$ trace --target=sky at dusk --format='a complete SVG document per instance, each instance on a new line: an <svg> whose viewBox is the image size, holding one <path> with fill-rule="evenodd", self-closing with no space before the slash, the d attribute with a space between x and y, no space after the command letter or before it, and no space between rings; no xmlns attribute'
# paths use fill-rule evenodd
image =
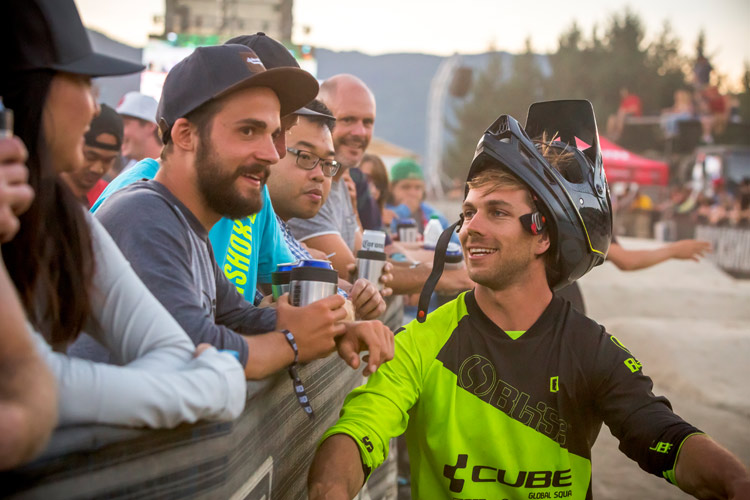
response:
<svg viewBox="0 0 750 500"><path fill-rule="evenodd" d="M749 0L716 0L712 2L688 0L611 0L604 2L597 0L514 2L498 0L381 0L377 2L354 0L294 0L294 41L334 50L357 50L370 54L402 52L417 52L442 55L480 53L491 47L513 53L522 52L526 38L531 38L535 52L544 53L555 50L559 35L575 21L585 33L590 33L594 26L603 27L612 14L623 12L626 6L639 15L645 25L647 41L659 32L665 20L669 21L676 35L683 41L683 52L693 54L698 32L702 29L706 32L708 53L716 69L729 77L732 86L739 84L744 62L750 62L750 4ZM76 0L84 22L88 27L135 46L144 46L149 34L160 29L153 21L154 16L163 14L164 2L152 0Z"/></svg>

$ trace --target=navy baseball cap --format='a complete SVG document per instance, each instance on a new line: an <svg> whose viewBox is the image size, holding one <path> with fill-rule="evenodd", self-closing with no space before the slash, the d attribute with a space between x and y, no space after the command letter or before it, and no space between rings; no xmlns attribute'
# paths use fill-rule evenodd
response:
<svg viewBox="0 0 750 500"><path fill-rule="evenodd" d="M119 151L121 147L123 138L123 121L119 114L112 108L102 103L100 107L100 112L91 122L89 131L84 136L86 145L112 151ZM115 144L103 143L97 140L101 134L108 134L115 138Z"/></svg>
<svg viewBox="0 0 750 500"><path fill-rule="evenodd" d="M302 107L314 99L320 89L317 80L309 73L301 69L292 67L279 67L267 70L255 52L246 46L237 44L225 44L217 46L200 47L172 68L165 81L157 112L157 121L163 138L168 139L167 134L176 121L213 99L222 97L237 90L252 87L267 87L275 92L280 102L280 113L282 117Z"/></svg>
<svg viewBox="0 0 750 500"><path fill-rule="evenodd" d="M289 50L281 43L261 32L251 35L240 35L229 40L224 44L237 44L246 46L253 50L261 60L267 69L271 69L279 67L300 67L296 60Z"/></svg>
<svg viewBox="0 0 750 500"><path fill-rule="evenodd" d="M300 68L300 66L290 51L281 43L261 32L251 35L243 35L235 37L227 41L226 44L237 44L244 45L252 49L261 60L267 69L286 67ZM299 115L316 116L320 116L328 118L333 118L332 116L320 113L304 107L294 110L293 114Z"/></svg>

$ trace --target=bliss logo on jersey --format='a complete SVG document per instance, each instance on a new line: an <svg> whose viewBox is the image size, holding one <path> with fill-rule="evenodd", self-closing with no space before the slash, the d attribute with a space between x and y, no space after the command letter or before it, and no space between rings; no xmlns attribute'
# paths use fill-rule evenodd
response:
<svg viewBox="0 0 750 500"><path fill-rule="evenodd" d="M458 371L457 382L459 386L497 408L510 417L532 428L557 442L560 446L565 446L568 423L560 417L556 409L547 405L544 401L534 401L531 395L516 388L498 377L494 366L491 361L479 354L471 356L464 360ZM554 384L550 380L550 388L553 393L559 390L559 380L555 379Z"/></svg>
<svg viewBox="0 0 750 500"><path fill-rule="evenodd" d="M445 464L443 474L449 481L450 492L459 493L463 490L466 480L475 483L497 483L514 488L563 488L572 486L572 478L571 469L553 471L547 470L523 471L511 471L486 465L474 465L471 469L471 478L460 479L456 477L460 469L468 469L469 454L459 454L455 465ZM569 495L571 491L560 491L554 498L562 498ZM530 496L530 498L553 498L548 496Z"/></svg>

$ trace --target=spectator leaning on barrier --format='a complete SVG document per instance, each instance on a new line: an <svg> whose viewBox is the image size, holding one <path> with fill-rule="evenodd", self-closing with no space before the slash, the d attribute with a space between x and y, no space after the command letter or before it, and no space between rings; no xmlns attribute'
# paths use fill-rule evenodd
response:
<svg viewBox="0 0 750 500"><path fill-rule="evenodd" d="M262 187L262 205L258 213L239 219L223 218L213 226L209 235L218 265L230 281L247 300L259 305L264 295L257 290L257 286L270 283L271 275L279 264L294 260L279 229L266 186ZM226 43L238 43L252 49L267 69L285 67L300 68L295 59L282 44L262 33L234 37ZM110 194L123 187L144 178L150 179L154 177L160 166L160 160L145 159L128 171L117 177L103 193L91 209L94 213L106 200ZM296 115L291 113L281 117L281 131L273 140L278 154L281 159L286 155L286 132L297 120Z"/></svg>
<svg viewBox="0 0 750 500"><path fill-rule="evenodd" d="M377 321L358 325L340 323L346 316L343 297L331 296L300 309L290 305L286 295L279 300L277 309L257 308L244 300L215 263L207 232L220 218L240 219L261 209L262 192L270 167L279 160L274 142L280 133L280 115L287 115L313 99L318 85L312 76L298 68L277 68L266 70L254 52L244 45L229 44L198 48L168 73L157 113L165 145L162 155L162 165L153 181L137 182L116 192L96 213L144 282L186 330L195 343L208 342L216 346L237 351L248 378L262 378L298 360L292 342L295 338L300 362L323 357L355 336L358 340L366 329L379 330L382 326ZM389 340L384 334L369 345L371 351L388 353L378 347ZM370 359L375 366L384 360L377 354Z"/></svg>
<svg viewBox="0 0 750 500"><path fill-rule="evenodd" d="M83 147L84 162L82 167L69 172L64 172L62 175L73 193L82 201L87 208L95 201L108 184L102 177L109 171L118 160L119 152L123 138L123 125L122 120L114 110L105 104L101 104L99 113L92 121L89 128L84 137L85 141Z"/></svg>
<svg viewBox="0 0 750 500"><path fill-rule="evenodd" d="M667 399L652 394L652 381L643 373L641 364L621 342L552 293L552 288L574 281L604 260L612 231L610 206L592 107L587 101L555 101L532 106L525 131L513 118L503 114L482 136L469 171L461 218L441 235L436 256L446 249L451 231L458 227L470 275L477 287L425 317L411 323L396 335L396 357L346 398L339 421L325 433L308 475L309 499L354 498L373 469L384 461L390 439L406 431L412 467L412 497L417 498L592 498L591 449L603 422L620 441L620 449L644 469L701 498L745 498L750 490L750 476L738 459L672 412ZM537 150L547 148L575 156L575 167L559 174ZM532 142L546 133L559 133L568 144L576 144L575 137L592 146L584 152L562 143ZM430 296L434 275L422 294ZM436 257L436 274L443 265Z"/></svg>
<svg viewBox="0 0 750 500"><path fill-rule="evenodd" d="M78 169L84 163L82 141L96 110L90 87L90 77L135 73L143 68L139 65L94 53L72 0L13 0L2 3L0 20L9 24L0 31L12 41L6 75L0 79L0 91L7 107L24 111L16 114L16 131L28 147L29 183L37 194L28 211L20 217L20 232L2 247L2 253L35 334L36 345L58 381L60 425L95 423L136 426L167 427L200 419L228 420L237 417L245 405L245 385L240 366L233 357L202 345L197 350L186 334L138 278L105 230L86 212L58 174ZM99 364L61 354L83 329L113 352L117 366Z"/></svg>

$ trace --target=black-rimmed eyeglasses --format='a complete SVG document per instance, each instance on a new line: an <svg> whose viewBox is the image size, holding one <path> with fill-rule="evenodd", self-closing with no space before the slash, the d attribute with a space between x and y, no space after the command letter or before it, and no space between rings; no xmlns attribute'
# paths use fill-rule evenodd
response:
<svg viewBox="0 0 750 500"><path fill-rule="evenodd" d="M339 171L341 164L334 160L325 160L314 154L308 151L303 150L299 150L295 148L287 147L286 150L290 153L296 156L296 165L301 168L307 170L313 170L320 162L322 171L325 176L332 177Z"/></svg>

